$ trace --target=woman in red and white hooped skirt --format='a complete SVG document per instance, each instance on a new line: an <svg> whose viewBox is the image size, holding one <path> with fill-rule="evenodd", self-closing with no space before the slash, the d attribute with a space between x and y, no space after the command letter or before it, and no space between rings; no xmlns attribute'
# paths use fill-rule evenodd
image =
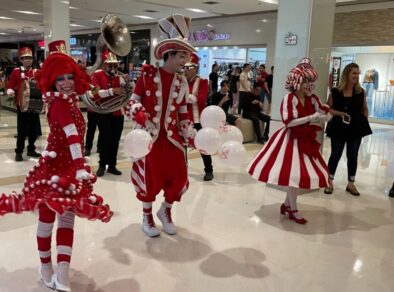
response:
<svg viewBox="0 0 394 292"><path fill-rule="evenodd" d="M311 93L314 87L313 83L317 78L317 73L312 66L309 59L304 58L288 75L285 87L290 92L284 96L280 109L281 116L285 126L277 131L268 141L249 165L247 170L250 175L259 181L275 185L286 187L287 193L285 201L280 208L281 215L288 214L289 218L299 224L304 224L308 221L298 212L297 197L300 193L299 189L314 189L323 188L328 185L328 169L319 151L320 145L316 139L317 133L322 127L310 123L326 121L330 118L328 114L329 107L322 104L317 96Z"/></svg>
<svg viewBox="0 0 394 292"><path fill-rule="evenodd" d="M9 195L3 194L0 198L0 216L9 213L19 213L23 211L38 211L39 217L37 232L37 242L41 265L39 272L45 286L62 291L70 291L69 280L69 266L72 252L75 215L92 220L109 221L112 215L108 205L104 205L102 197L93 193L93 185L97 177L91 173L90 166L85 165L83 154L83 140L85 132L85 122L79 107L79 102L77 94L82 94L89 89L89 77L82 71L71 57L62 53L53 53L45 61L37 78L38 85L43 93L43 98L48 107L47 119L50 129L45 150L37 163L27 175L22 192ZM52 264L51 253L51 239L54 222L57 217L58 224L56 233L57 255L57 269L55 274Z"/></svg>

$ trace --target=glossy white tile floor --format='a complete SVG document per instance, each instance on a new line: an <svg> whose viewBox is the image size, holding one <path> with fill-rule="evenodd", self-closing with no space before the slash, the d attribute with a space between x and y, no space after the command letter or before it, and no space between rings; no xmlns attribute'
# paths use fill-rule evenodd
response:
<svg viewBox="0 0 394 292"><path fill-rule="evenodd" d="M121 153L119 165L124 175L117 177L107 174L96 183L96 191L102 194L115 212L112 222L106 224L78 219L76 224L71 277L72 290L78 292L140 292L196 292L219 291L234 292L245 291L314 291L358 291L394 291L394 200L388 198L387 193L394 178L394 127L374 124L374 135L365 139L360 151L357 186L362 195L358 198L345 194L346 176L346 158L341 159L335 183L335 190L332 196L324 195L322 191L309 193L299 198L300 206L309 222L306 226L300 226L279 215L279 207L285 197L283 193L256 182L245 173L244 169L232 169L222 166L214 157L215 179L205 184L202 180L202 159L190 159L189 166L191 184L181 203L174 206L174 219L178 227L178 234L174 236L163 235L159 238L149 239L140 231L141 205L135 198L129 179L129 165L125 156ZM10 215L0 218L0 292L47 291L38 280L37 269L39 262L35 244L36 214L27 213L20 215ZM1 193L19 189L25 173L30 169L34 161L14 163L14 151L15 115L2 111L1 122L10 124L5 128L0 128L0 181ZM257 152L258 146L249 146L248 161ZM328 158L329 140L325 139L324 156ZM97 153L92 158L92 165L97 165ZM161 200L161 196L154 207L156 211ZM42 138L37 145L41 146L46 142ZM280 127L279 123L274 123L273 129Z"/></svg>

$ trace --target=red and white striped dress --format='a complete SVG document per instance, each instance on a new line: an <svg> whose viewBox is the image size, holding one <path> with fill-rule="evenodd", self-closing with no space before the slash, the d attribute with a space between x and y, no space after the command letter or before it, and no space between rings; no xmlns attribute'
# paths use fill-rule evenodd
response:
<svg viewBox="0 0 394 292"><path fill-rule="evenodd" d="M289 93L284 98L281 104L280 110L281 116L285 126L277 131L273 135L247 167L247 171L251 176L260 181L275 185L284 186L288 186L305 189L313 189L322 188L328 186L328 180L329 172L326 164L319 151L320 145L316 139L317 132L322 128L311 124L305 119L301 119L317 112L325 114L329 109L327 105L322 105L318 97L314 95L306 97L303 106L295 93ZM299 119L305 123L293 127L288 124L295 119Z"/></svg>

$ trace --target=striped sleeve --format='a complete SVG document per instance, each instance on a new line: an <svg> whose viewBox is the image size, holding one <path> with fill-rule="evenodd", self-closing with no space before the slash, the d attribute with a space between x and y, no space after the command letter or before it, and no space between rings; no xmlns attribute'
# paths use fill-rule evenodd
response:
<svg viewBox="0 0 394 292"><path fill-rule="evenodd" d="M326 104L322 104L320 100L316 95L312 95L311 97L311 101L315 109L315 111L323 114L327 114L329 110L329 106Z"/></svg>
<svg viewBox="0 0 394 292"><path fill-rule="evenodd" d="M290 94L285 95L283 99L281 104L280 111L283 123L287 126L293 119L297 119L298 117L298 112L296 106L298 102L293 93L288 93Z"/></svg>
<svg viewBox="0 0 394 292"><path fill-rule="evenodd" d="M81 138L73 121L71 114L71 105L67 101L60 99L56 99L51 106L51 110L53 114L50 115L58 120L65 134L67 139L70 152L72 158L76 169L83 169L84 165L84 159L82 153L82 143Z"/></svg>

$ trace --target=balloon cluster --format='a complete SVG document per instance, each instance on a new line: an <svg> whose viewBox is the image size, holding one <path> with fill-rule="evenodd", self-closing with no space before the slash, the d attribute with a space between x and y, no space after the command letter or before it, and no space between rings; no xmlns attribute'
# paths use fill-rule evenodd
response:
<svg viewBox="0 0 394 292"><path fill-rule="evenodd" d="M194 142L196 147L202 154L211 155L218 152L219 160L223 163L230 166L241 166L245 159L246 151L242 144L243 140L242 132L236 127L231 125L225 125L226 121L226 117L225 113L221 107L213 105L204 108L201 114L200 121L203 128L197 132Z"/></svg>

